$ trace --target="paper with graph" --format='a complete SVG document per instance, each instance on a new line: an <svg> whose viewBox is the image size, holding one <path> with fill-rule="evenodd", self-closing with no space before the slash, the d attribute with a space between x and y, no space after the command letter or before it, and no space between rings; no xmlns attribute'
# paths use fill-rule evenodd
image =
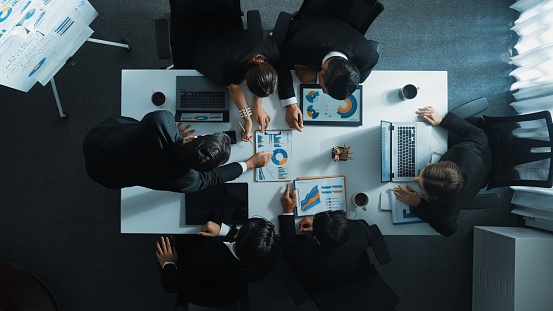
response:
<svg viewBox="0 0 553 311"><path fill-rule="evenodd" d="M272 152L273 154L267 166L255 169L255 181L265 182L268 181L290 181L289 169L292 157L292 132L289 130L275 130L271 131L255 131L255 146L256 152Z"/></svg>
<svg viewBox="0 0 553 311"><path fill-rule="evenodd" d="M299 179L294 182L297 196L297 212L298 216L313 215L319 212L329 210L342 210L346 211L346 202L345 179L344 175L337 177L329 177L310 179Z"/></svg>

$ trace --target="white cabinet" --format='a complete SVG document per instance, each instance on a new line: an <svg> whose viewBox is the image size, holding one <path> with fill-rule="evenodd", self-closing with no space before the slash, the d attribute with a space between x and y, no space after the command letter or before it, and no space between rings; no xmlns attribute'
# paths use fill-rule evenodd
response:
<svg viewBox="0 0 553 311"><path fill-rule="evenodd" d="M553 234L529 228L517 227L475 227L474 234L473 277L473 311L553 311Z"/></svg>

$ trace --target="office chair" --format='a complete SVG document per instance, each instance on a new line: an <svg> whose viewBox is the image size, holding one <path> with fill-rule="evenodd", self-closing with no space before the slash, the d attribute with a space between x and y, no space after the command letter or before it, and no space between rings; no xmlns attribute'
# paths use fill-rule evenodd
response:
<svg viewBox="0 0 553 311"><path fill-rule="evenodd" d="M538 113L508 117L493 117L483 116L482 126L489 138L489 143L493 153L492 168L489 177L487 189L505 186L515 186L519 185L551 188L553 178L551 162L553 155L551 149L552 125L550 113L545 111ZM486 98L479 98L449 111L464 119L472 118L477 114L488 108L488 102ZM465 209L479 209L497 206L501 204L501 198L499 193L490 193L485 190L481 190Z"/></svg>
<svg viewBox="0 0 553 311"><path fill-rule="evenodd" d="M384 9L383 4L376 0L348 0L340 2L336 1L316 0L304 0L299 10L292 14L281 12L278 17L272 32L269 33L269 37L276 43L280 49L286 37L290 23L296 18L300 18L305 14L315 14L332 12L332 16L345 22L358 31L364 36L370 26L378 16Z"/></svg>
<svg viewBox="0 0 553 311"><path fill-rule="evenodd" d="M224 305L216 306L203 306L199 304L195 304L194 301L187 301L182 295L178 294L174 309L176 311L242 311L249 311L251 306L249 297L248 286L247 284L237 284L241 287L239 291L240 293L239 297L236 297L236 301L231 301ZM218 294L213 291L212 296L214 297Z"/></svg>
<svg viewBox="0 0 553 311"><path fill-rule="evenodd" d="M48 287L35 275L19 266L12 264L0 264L0 310L28 310L59 311L59 306L55 297Z"/></svg>
<svg viewBox="0 0 553 311"><path fill-rule="evenodd" d="M170 4L171 14L170 20L166 19L157 19L155 22L156 45L159 59L173 59L173 64L165 69L192 69L191 58L190 42L204 33L197 30L198 25L209 27L210 23L205 23L206 19L205 15L197 16L190 15L190 10L185 6L190 4L190 0L169 0ZM217 7L221 15L213 16L208 16L219 21L222 19L228 20L228 29L239 29L244 30L241 18L244 14L241 8L240 0L229 0L226 6L221 6ZM260 14L258 10L247 11L247 31L259 38L263 38L263 32ZM210 7L210 13L214 10ZM210 32L215 29L209 29Z"/></svg>
<svg viewBox="0 0 553 311"><path fill-rule="evenodd" d="M291 265L284 266L278 270L287 290L296 305L302 304L308 300L312 300L320 311L341 310L358 310L393 311L400 301L400 297L389 287L372 264L366 269L359 272L359 277L334 289L312 294L307 294L304 290ZM385 264L391 261L391 257L386 243L377 225L371 225L368 229L372 249L376 257L380 264Z"/></svg>

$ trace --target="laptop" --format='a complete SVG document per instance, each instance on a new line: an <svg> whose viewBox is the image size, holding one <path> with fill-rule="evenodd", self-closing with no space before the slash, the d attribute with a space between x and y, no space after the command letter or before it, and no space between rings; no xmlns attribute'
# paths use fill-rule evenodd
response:
<svg viewBox="0 0 553 311"><path fill-rule="evenodd" d="M175 121L188 122L229 122L230 96L226 87L210 80L203 76L176 76L176 106Z"/></svg>
<svg viewBox="0 0 553 311"><path fill-rule="evenodd" d="M431 161L431 156L432 126L423 122L395 122L381 121L381 182L399 182L412 181L412 178L417 177L422 169Z"/></svg>
<svg viewBox="0 0 553 311"><path fill-rule="evenodd" d="M185 194L185 225L203 225L209 221L222 222L229 225L238 224L243 224L248 218L248 183L224 183L203 190L195 193L189 193Z"/></svg>

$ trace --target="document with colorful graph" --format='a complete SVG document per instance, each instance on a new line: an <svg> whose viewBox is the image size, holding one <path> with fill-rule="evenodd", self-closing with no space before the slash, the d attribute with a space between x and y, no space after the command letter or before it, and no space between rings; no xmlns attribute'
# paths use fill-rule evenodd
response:
<svg viewBox="0 0 553 311"><path fill-rule="evenodd" d="M255 181L265 182L268 181L291 181L289 171L292 155L292 130L270 130L265 131L255 131L255 146L256 152L272 152L273 154L267 166L255 169Z"/></svg>
<svg viewBox="0 0 553 311"><path fill-rule="evenodd" d="M300 106L303 116L303 123L307 125L347 126L362 126L362 87L358 86L352 93L342 100L335 99L324 93L320 85L316 84L300 84Z"/></svg>
<svg viewBox="0 0 553 311"><path fill-rule="evenodd" d="M319 212L329 210L342 210L346 211L346 201L345 180L345 176L338 176L336 177L328 177L309 179L305 179L309 177L303 177L295 181L294 180L297 198L297 212L298 216L313 215Z"/></svg>

